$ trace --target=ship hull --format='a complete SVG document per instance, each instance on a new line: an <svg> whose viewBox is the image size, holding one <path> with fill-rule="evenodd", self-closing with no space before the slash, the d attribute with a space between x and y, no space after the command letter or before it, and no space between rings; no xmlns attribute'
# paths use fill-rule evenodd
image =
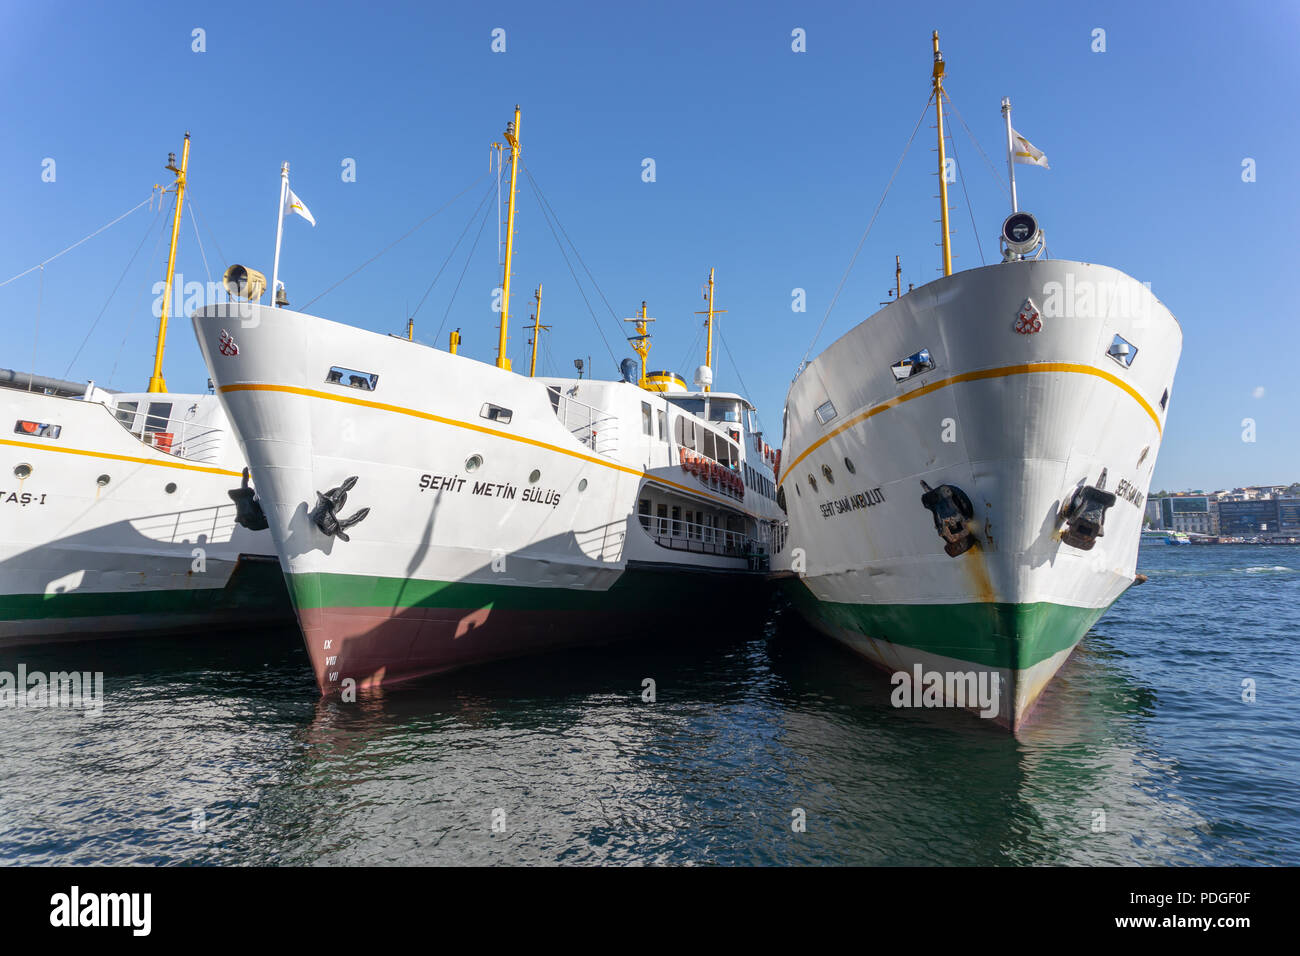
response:
<svg viewBox="0 0 1300 956"><path fill-rule="evenodd" d="M916 290L851 331L808 366L791 388L782 487L790 514L790 547L784 555L792 598L812 625L908 680L921 671L983 673L1000 688L995 723L1015 730L1025 721L1053 675L1088 629L1134 580L1144 502L1157 454L1182 338L1176 321L1143 285L1111 268L1050 260L1009 263L948 277ZM970 500L970 550L950 557L921 495L944 484L960 488ZM1077 489L1100 486L1117 496L1090 550L1068 544L1062 514ZM934 367L899 381L889 367L925 348ZM1131 365L1115 361L1107 354L1116 334L1138 348ZM1039 316L1038 331L1017 332L1019 313L1028 300ZM836 414L823 425L815 411L829 400Z"/></svg>
<svg viewBox="0 0 1300 956"><path fill-rule="evenodd" d="M683 475L665 419L654 424L664 399L625 383L535 380L458 355L280 308L213 306L193 317L201 348L251 468L321 690L327 695L557 647L677 631L677 601L705 634L723 610L759 604L751 588L761 578L735 553L700 553L700 547L725 540L726 529L709 528L709 540L675 539L695 550L661 548L650 533L652 517L637 510L649 482L693 508L735 511L740 502ZM353 524L329 534L319 519L324 496L346 494L335 513ZM677 574L677 591L663 586L663 573ZM706 601L697 593L698 581L713 590Z"/></svg>
<svg viewBox="0 0 1300 956"><path fill-rule="evenodd" d="M228 490L240 487L240 472L228 455L213 454L213 461L193 462L142 444L99 403L0 388L0 421L57 424L57 437L13 434L0 439L0 506L5 512L0 529L0 646L178 631L195 626L238 626L283 621L291 613L282 580L266 571L272 552L270 535L238 527ZM171 399L198 400L199 396L160 396Z"/></svg>
<svg viewBox="0 0 1300 956"><path fill-rule="evenodd" d="M635 640L666 640L693 634L702 640L724 628L734 628L745 616L756 616L763 605L763 582L754 576L628 568L606 591L505 586L408 579L379 579L356 575L295 575L288 578L313 669L322 689L342 688L346 678L363 690L476 665L567 648ZM666 605L685 602L703 608L686 631L662 614ZM729 609L725 615L709 609L721 605Z"/></svg>

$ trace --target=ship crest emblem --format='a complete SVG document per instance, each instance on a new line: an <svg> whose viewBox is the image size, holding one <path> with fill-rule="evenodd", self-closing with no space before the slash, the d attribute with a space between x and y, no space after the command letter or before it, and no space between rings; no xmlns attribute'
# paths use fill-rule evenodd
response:
<svg viewBox="0 0 1300 956"><path fill-rule="evenodd" d="M1034 304L1031 298L1027 298L1022 305L1018 313L1014 327L1015 332L1024 335L1040 332L1043 326L1040 312Z"/></svg>
<svg viewBox="0 0 1300 956"><path fill-rule="evenodd" d="M227 356L235 356L239 354L239 349L233 338L227 330L223 329L220 336L219 343L219 350L222 355Z"/></svg>

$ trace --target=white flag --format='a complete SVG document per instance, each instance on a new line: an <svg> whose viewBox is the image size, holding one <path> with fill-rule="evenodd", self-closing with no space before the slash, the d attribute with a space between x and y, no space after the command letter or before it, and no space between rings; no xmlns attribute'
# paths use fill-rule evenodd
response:
<svg viewBox="0 0 1300 956"><path fill-rule="evenodd" d="M284 209L284 214L291 214L295 213L308 221L314 227L316 223L312 215L307 207L291 189L289 189Z"/></svg>
<svg viewBox="0 0 1300 956"><path fill-rule="evenodd" d="M1012 128L1014 148L1013 153L1014 162L1022 164L1039 166L1043 168L1050 168L1045 154L1034 146L1025 138Z"/></svg>

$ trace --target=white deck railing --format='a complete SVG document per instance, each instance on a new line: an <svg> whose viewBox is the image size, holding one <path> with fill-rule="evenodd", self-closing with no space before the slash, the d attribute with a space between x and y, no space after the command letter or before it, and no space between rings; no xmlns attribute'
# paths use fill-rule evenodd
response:
<svg viewBox="0 0 1300 956"><path fill-rule="evenodd" d="M766 543L740 532L669 517L640 514L638 518L647 532L658 545L669 549L739 558L764 556L769 552Z"/></svg>
<svg viewBox="0 0 1300 956"><path fill-rule="evenodd" d="M222 429L189 421L144 413L137 409L124 409L116 408L111 411L117 419L135 438L157 450L188 460L199 462L211 462L217 460L221 447L224 433ZM140 428L133 427L138 418L144 425Z"/></svg>
<svg viewBox="0 0 1300 956"><path fill-rule="evenodd" d="M594 452L603 456L613 458L617 453L621 423L619 418L576 399L555 387L549 387L551 399L558 419L580 442Z"/></svg>

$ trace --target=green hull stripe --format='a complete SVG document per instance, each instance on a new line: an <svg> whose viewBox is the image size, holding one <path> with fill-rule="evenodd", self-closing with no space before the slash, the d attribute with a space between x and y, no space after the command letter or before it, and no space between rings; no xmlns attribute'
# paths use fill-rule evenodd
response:
<svg viewBox="0 0 1300 956"><path fill-rule="evenodd" d="M846 631L889 643L984 666L1023 670L1075 645L1107 608L1083 608L1051 603L976 603L921 605L891 604L849 604L817 600L801 580L789 579L784 582L787 595L808 621L834 631Z"/></svg>
<svg viewBox="0 0 1300 956"><path fill-rule="evenodd" d="M280 568L275 562L250 562L240 564L224 588L161 589L132 591L42 594L0 594L0 622L47 620L90 617L105 618L146 615L247 613L262 612L290 615L291 611Z"/></svg>
<svg viewBox="0 0 1300 956"><path fill-rule="evenodd" d="M761 602L764 584L761 576L718 575L650 569L625 570L608 590L456 582L328 573L302 573L288 576L291 595L298 610L328 608L445 608L454 609L493 608L505 611L592 611L625 610L629 612L654 611L665 616L665 624L673 623L672 611L683 608L684 598L698 593L704 600L714 587L742 585L753 590L753 600Z"/></svg>

